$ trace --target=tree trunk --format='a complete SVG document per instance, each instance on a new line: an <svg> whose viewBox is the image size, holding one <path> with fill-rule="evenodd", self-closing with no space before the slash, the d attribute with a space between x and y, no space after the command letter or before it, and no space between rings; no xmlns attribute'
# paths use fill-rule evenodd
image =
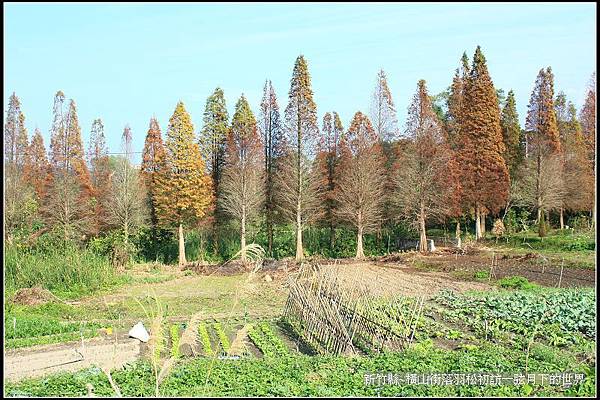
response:
<svg viewBox="0 0 600 400"><path fill-rule="evenodd" d="M421 208L421 212L419 218L420 232L419 251L422 252L427 252L428 248L427 242L426 231L425 219L424 212L423 208Z"/></svg>
<svg viewBox="0 0 600 400"><path fill-rule="evenodd" d="M244 262L246 261L246 220L244 212L243 215L241 219L241 261Z"/></svg>
<svg viewBox="0 0 600 400"><path fill-rule="evenodd" d="M299 261L304 258L302 240L302 225L301 214L302 206L301 202L302 196L302 170L301 166L302 148L302 141L301 143L302 133L301 102L298 100L297 105L297 160L296 171L298 179L298 191L297 208L296 233L297 237L296 252L296 260Z"/></svg>
<svg viewBox="0 0 600 400"><path fill-rule="evenodd" d="M268 253L271 257L272 256L273 240L273 229L272 222L269 217L269 219L267 225L268 245Z"/></svg>
<svg viewBox="0 0 600 400"><path fill-rule="evenodd" d="M481 212L481 215L480 220L481 226L480 230L481 238L483 238L485 237L486 229L485 222L486 224L486 215L488 215L484 212Z"/></svg>
<svg viewBox="0 0 600 400"><path fill-rule="evenodd" d="M185 255L185 247L183 231L183 227L181 223L180 222L178 231L179 243L179 266L183 266L187 263Z"/></svg>
<svg viewBox="0 0 600 400"><path fill-rule="evenodd" d="M479 206L477 206L475 212L475 229L476 227L475 234L475 239L478 240L483 236L481 236L481 232L480 213Z"/></svg>
<svg viewBox="0 0 600 400"><path fill-rule="evenodd" d="M456 228L456 233L457 247L460 248L461 248L461 236L460 221L457 221Z"/></svg>
<svg viewBox="0 0 600 400"><path fill-rule="evenodd" d="M541 212L539 213L540 217L539 223L538 230L539 237L545 237L546 235L546 231L545 214L544 212Z"/></svg>
<svg viewBox="0 0 600 400"><path fill-rule="evenodd" d="M128 225L127 221L124 225L124 243L127 244L128 242L129 228L128 230Z"/></svg>
<svg viewBox="0 0 600 400"><path fill-rule="evenodd" d="M200 230L199 250L200 256L200 261L204 262L204 234L202 230Z"/></svg>
<svg viewBox="0 0 600 400"><path fill-rule="evenodd" d="M562 207L560 209L560 229L563 230L564 228L564 211Z"/></svg>
<svg viewBox="0 0 600 400"><path fill-rule="evenodd" d="M333 252L335 244L335 230L332 223L331 225L330 223L330 250Z"/></svg>
<svg viewBox="0 0 600 400"><path fill-rule="evenodd" d="M357 239L357 246L356 259L360 259L364 258L363 241L363 230L362 226L358 226Z"/></svg>
<svg viewBox="0 0 600 400"><path fill-rule="evenodd" d="M300 205L298 204L297 214L296 227L296 234L297 238L296 245L296 259L297 261L301 261L304 257L303 253L302 232L301 218L300 209Z"/></svg>

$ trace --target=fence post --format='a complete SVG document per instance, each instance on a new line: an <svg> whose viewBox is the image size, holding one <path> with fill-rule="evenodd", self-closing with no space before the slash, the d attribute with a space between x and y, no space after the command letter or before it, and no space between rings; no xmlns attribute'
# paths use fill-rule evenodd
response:
<svg viewBox="0 0 600 400"><path fill-rule="evenodd" d="M492 261L491 263L489 277L488 282L491 282L491 279L494 265L495 257L495 252L494 252L492 257Z"/></svg>
<svg viewBox="0 0 600 400"><path fill-rule="evenodd" d="M559 279L558 288L562 287L561 286L562 279L564 266L564 256L562 259L561 265L561 269Z"/></svg>
<svg viewBox="0 0 600 400"><path fill-rule="evenodd" d="M542 263L542 275L544 273L545 269L545 263Z"/></svg>

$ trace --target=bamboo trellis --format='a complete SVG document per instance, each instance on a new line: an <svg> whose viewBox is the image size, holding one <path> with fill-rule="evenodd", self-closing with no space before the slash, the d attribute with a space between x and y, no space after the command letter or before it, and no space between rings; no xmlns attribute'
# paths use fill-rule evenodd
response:
<svg viewBox="0 0 600 400"><path fill-rule="evenodd" d="M284 318L308 344L321 354L357 354L357 347L374 351L381 351L391 339L400 339L400 342L408 340L394 333L383 324L372 319L375 297L370 295L368 288L356 279L350 283L339 280L339 266L325 266L304 264L295 276L290 278L289 293L284 309Z"/></svg>

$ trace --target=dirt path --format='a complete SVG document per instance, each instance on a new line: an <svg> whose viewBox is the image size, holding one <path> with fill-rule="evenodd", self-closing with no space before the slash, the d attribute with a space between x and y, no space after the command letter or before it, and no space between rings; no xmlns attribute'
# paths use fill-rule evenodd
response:
<svg viewBox="0 0 600 400"><path fill-rule="evenodd" d="M140 355L142 347L140 340L119 336L115 342L115 335L106 337L90 339L75 343L39 346L27 349L5 351L4 366L4 380L14 381L26 378L37 377L57 372L72 371L72 372L94 366L110 370L121 367L127 363L135 361Z"/></svg>

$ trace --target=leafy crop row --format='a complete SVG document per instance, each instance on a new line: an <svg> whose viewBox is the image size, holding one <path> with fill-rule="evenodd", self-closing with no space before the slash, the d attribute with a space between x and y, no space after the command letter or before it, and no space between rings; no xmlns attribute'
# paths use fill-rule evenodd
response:
<svg viewBox="0 0 600 400"><path fill-rule="evenodd" d="M486 332L493 336L495 330L502 331L508 331L524 335L529 335L537 324L543 327L542 332L547 339L554 340L555 344L560 344L566 335L572 338L581 335L595 340L595 321L596 315L594 290L580 290L565 289L561 290L498 292L490 292L481 297L477 296L460 295L449 291L442 292L434 299L437 303L447 308L446 315L456 320L460 320L480 329L485 326Z"/></svg>
<svg viewBox="0 0 600 400"><path fill-rule="evenodd" d="M228 352L230 347L230 343L228 338L223 328L221 323L217 322L213 324L213 327L219 339L223 352L226 353Z"/></svg>
<svg viewBox="0 0 600 400"><path fill-rule="evenodd" d="M347 357L294 355L280 358L245 359L213 362L205 358L196 358L177 365L161 386L161 393L167 397L218 396L318 396L322 397L341 396L407 396L414 397L433 396L438 397L541 396L574 395L592 397L596 394L594 369L577 362L574 357L530 358L529 369L542 373L569 371L585 373L587 377L585 381L567 389L557 386L496 386L460 385L456 386L412 385L365 385L364 374L379 371L397 373L427 373L468 372L491 371L513 373L524 370L527 356L522 352L495 345L485 345L480 348L452 351L436 348L427 340L400 353L384 353L370 357ZM63 396L80 397L86 395L86 384L91 383L97 396L112 396L114 393L104 374L96 369L89 369L78 373L63 373L37 379L5 384L5 395L38 396ZM151 367L148 363L139 362L111 374L125 397L138 396L150 396L155 393Z"/></svg>
<svg viewBox="0 0 600 400"><path fill-rule="evenodd" d="M94 323L62 322L57 319L43 316L27 316L23 315L15 316L7 313L4 317L5 339L28 338L37 337L74 332L78 332L82 329L91 328L101 328L99 324Z"/></svg>
<svg viewBox="0 0 600 400"><path fill-rule="evenodd" d="M205 323L200 323L198 327L198 331L200 342L202 346L204 354L207 356L212 356L213 354L213 350L212 350L210 338L207 327Z"/></svg>
<svg viewBox="0 0 600 400"><path fill-rule="evenodd" d="M272 330L270 326L267 322L262 322L251 327L248 332L248 336L260 351L267 357L285 356L289 354L287 346L283 342Z"/></svg>
<svg viewBox="0 0 600 400"><path fill-rule="evenodd" d="M176 359L181 357L181 354L179 350L180 333L179 326L175 324L170 327L171 349L171 356Z"/></svg>

